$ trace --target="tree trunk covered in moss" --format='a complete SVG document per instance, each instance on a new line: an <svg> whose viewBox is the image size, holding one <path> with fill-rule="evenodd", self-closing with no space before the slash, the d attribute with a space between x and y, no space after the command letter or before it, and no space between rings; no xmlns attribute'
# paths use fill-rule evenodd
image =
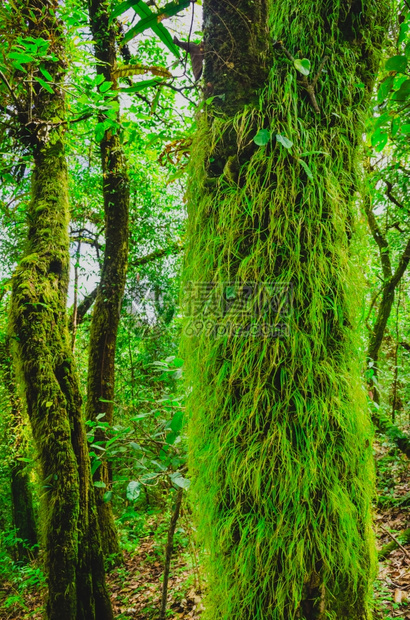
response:
<svg viewBox="0 0 410 620"><path fill-rule="evenodd" d="M18 394L12 364L9 339L0 344L0 365L2 377L8 396L11 414L10 434L13 438L10 479L13 525L16 531L16 536L19 540L16 546L15 558L20 561L30 561L36 553L28 550L37 544L37 533L33 505L33 499L27 472L26 464L20 460L25 454L22 444L22 403Z"/></svg>
<svg viewBox="0 0 410 620"><path fill-rule="evenodd" d="M188 197L188 243L183 280L190 286L183 348L190 387L190 464L200 532L209 552L206 620L286 620L301 619L368 620L376 555L371 524L371 502L373 494L372 430L360 377L359 338L356 329L360 278L349 252L356 214L355 195L358 185L356 163L362 130L361 121L375 77L389 12L388 2L276 2L265 0L204 0L204 24L206 97L215 97L199 114L198 129L192 152ZM288 57L310 60L310 74L305 80ZM283 323L282 337L268 332ZM311 85L321 67L314 90Z"/></svg>
<svg viewBox="0 0 410 620"><path fill-rule="evenodd" d="M45 39L57 60L43 62L56 84L53 94L40 87L33 89L29 120L24 127L33 152L32 193L28 216L28 235L25 254L14 274L10 323L20 378L23 383L28 412L42 470L46 520L45 545L49 592L46 610L47 620L111 620L113 616L104 580L104 569L80 393L67 328L66 303L69 274L69 260L67 172L61 123L53 126L54 119L65 119L64 90L58 86L64 78L65 63L62 28L56 16L58 3L33 0L22 6L21 35ZM34 78L39 69L33 69Z"/></svg>
<svg viewBox="0 0 410 620"><path fill-rule="evenodd" d="M96 421L98 413L106 413L103 422L113 423L113 403L115 391L115 361L116 341L126 277L128 254L129 184L127 166L120 142L118 111L116 132L111 128L106 131L100 144L103 175L103 191L105 215L105 250L101 278L94 306L91 325L89 355L87 405L87 418ZM113 73L116 62L115 20L109 23L110 3L104 0L89 0L89 9L90 23L94 41L97 73L102 76L116 88L116 79ZM96 489L97 504L104 551L106 555L119 554L119 543L110 502L104 502L104 494L111 486L111 471L108 463L104 461L94 476L95 480L105 482L105 488ZM105 441L104 432L97 430L94 441ZM113 101L119 106L118 96Z"/></svg>

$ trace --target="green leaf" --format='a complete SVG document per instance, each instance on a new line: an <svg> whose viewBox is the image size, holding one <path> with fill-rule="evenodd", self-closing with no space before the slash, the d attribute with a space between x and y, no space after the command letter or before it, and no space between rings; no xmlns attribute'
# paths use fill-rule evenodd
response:
<svg viewBox="0 0 410 620"><path fill-rule="evenodd" d="M374 148L375 148L376 152L381 152L384 148L386 145L388 141L388 135L386 132L382 132L381 129L377 129L379 130L375 131L371 138L371 143Z"/></svg>
<svg viewBox="0 0 410 620"><path fill-rule="evenodd" d="M399 128L400 128L401 120L399 116L397 116L393 118L391 125L391 134L393 138L397 135Z"/></svg>
<svg viewBox="0 0 410 620"><path fill-rule="evenodd" d="M314 180L312 171L311 170L307 164L301 159L298 160L304 170L308 178L312 181Z"/></svg>
<svg viewBox="0 0 410 620"><path fill-rule="evenodd" d="M97 142L101 142L104 138L106 129L105 127L105 123L103 122L98 122L95 128L95 138Z"/></svg>
<svg viewBox="0 0 410 620"><path fill-rule="evenodd" d="M311 64L309 60L305 58L301 59L295 59L294 61L294 65L298 72L299 71L303 76L308 76L310 72Z"/></svg>
<svg viewBox="0 0 410 620"><path fill-rule="evenodd" d="M145 30L149 28L153 29L161 22L165 19L175 15L182 10L186 8L190 5L191 0L181 0L178 2L170 2L160 9L158 13L152 13L142 19L132 28L125 34L123 42L126 43ZM162 39L162 36L158 35Z"/></svg>
<svg viewBox="0 0 410 620"><path fill-rule="evenodd" d="M91 474L94 475L94 474L100 466L101 465L101 461L95 458L92 462L91 467Z"/></svg>
<svg viewBox="0 0 410 620"><path fill-rule="evenodd" d="M289 149L293 146L293 142L286 137L280 134L276 134L276 138L277 142L278 142L287 149Z"/></svg>
<svg viewBox="0 0 410 620"><path fill-rule="evenodd" d="M131 0L126 0L118 5L111 13L109 19L111 23L115 18L124 13L130 8L132 8L135 3L135 1Z"/></svg>
<svg viewBox="0 0 410 620"><path fill-rule="evenodd" d="M179 472L175 472L169 475L172 481L175 485L185 489L188 489L190 485L190 480L184 478Z"/></svg>
<svg viewBox="0 0 410 620"><path fill-rule="evenodd" d="M136 481L131 481L128 485L127 487L126 494L128 500L131 501L136 501L138 498L140 494L141 490L141 483Z"/></svg>
<svg viewBox="0 0 410 620"><path fill-rule="evenodd" d="M53 88L46 82L41 78L37 77L36 76L36 81L46 90L50 93L53 94L54 92Z"/></svg>
<svg viewBox="0 0 410 620"><path fill-rule="evenodd" d="M407 66L408 61L406 55L395 55L387 60L384 68L388 71L396 71L401 73L405 73Z"/></svg>
<svg viewBox="0 0 410 620"><path fill-rule="evenodd" d="M7 57L18 62L19 63L30 63L34 61L34 57L30 55L20 52L10 52Z"/></svg>
<svg viewBox="0 0 410 620"><path fill-rule="evenodd" d="M259 146L265 146L270 141L271 137L271 133L266 129L262 129L258 131L258 133L254 136L253 141Z"/></svg>
<svg viewBox="0 0 410 620"><path fill-rule="evenodd" d="M387 125L391 118L388 112L386 112L376 119L374 126L375 129L377 129L385 125Z"/></svg>
<svg viewBox="0 0 410 620"><path fill-rule="evenodd" d="M102 481L95 481L94 483L94 487L101 488L106 488L106 483Z"/></svg>
<svg viewBox="0 0 410 620"><path fill-rule="evenodd" d="M144 80L139 82L133 86L132 87L124 88L119 88L120 91L126 93L133 93L138 92L147 88L158 85L162 82L162 79L158 77L159 78L155 78L148 80Z"/></svg>
<svg viewBox="0 0 410 620"><path fill-rule="evenodd" d="M45 408L50 408L53 404L53 402L52 401L48 401L49 402L46 402L45 406L47 407Z"/></svg>
<svg viewBox="0 0 410 620"><path fill-rule="evenodd" d="M177 412L176 412L171 421L169 425L169 427L173 432L178 433L179 433L182 427L184 415L183 412L179 411Z"/></svg>
<svg viewBox="0 0 410 620"><path fill-rule="evenodd" d="M135 442L130 442L130 444L129 444L133 450L140 451L142 451L142 449L140 445Z"/></svg>
<svg viewBox="0 0 410 620"><path fill-rule="evenodd" d="M410 96L410 79L406 79L401 85L398 91L394 92L392 96L392 101L405 102Z"/></svg>
<svg viewBox="0 0 410 620"><path fill-rule="evenodd" d="M401 133L406 135L410 134L410 124L405 124L401 126Z"/></svg>
<svg viewBox="0 0 410 620"><path fill-rule="evenodd" d="M110 16L110 20L113 20L117 16L123 13L130 8L133 8L136 13L142 18L146 18L150 16L154 15L148 6L141 0L126 0L117 7ZM181 54L180 49L176 46L170 33L161 23L156 22L152 23L151 28L153 31L176 58L180 58Z"/></svg>
<svg viewBox="0 0 410 620"><path fill-rule="evenodd" d="M385 100L393 85L394 80L394 76L389 76L383 80L380 86L378 91L377 100L378 104L380 104Z"/></svg>
<svg viewBox="0 0 410 620"><path fill-rule="evenodd" d="M113 492L111 491L107 491L109 492L104 493L103 497L103 501L106 503L112 500Z"/></svg>
<svg viewBox="0 0 410 620"><path fill-rule="evenodd" d="M104 81L99 87L99 89L100 93L104 93L108 91L111 87L113 83L112 81Z"/></svg>
<svg viewBox="0 0 410 620"><path fill-rule="evenodd" d="M53 79L51 75L44 67L40 66L39 68L43 75L48 81L53 82Z"/></svg>

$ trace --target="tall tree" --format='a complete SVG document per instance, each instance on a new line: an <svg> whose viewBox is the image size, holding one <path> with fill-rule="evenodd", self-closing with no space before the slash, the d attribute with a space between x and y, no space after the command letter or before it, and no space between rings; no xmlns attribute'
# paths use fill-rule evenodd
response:
<svg viewBox="0 0 410 620"><path fill-rule="evenodd" d="M25 253L14 274L10 322L20 381L23 385L28 414L37 446L45 493L45 545L49 592L46 613L47 620L112 620L112 611L104 580L104 567L79 388L71 350L67 325L66 304L69 273L68 205L67 176L64 146L66 111L63 82L66 66L63 29L58 17L58 1L22 0L17 13L13 2L2 7L10 19L2 23L15 34L14 47L9 55L9 75L1 78L11 92L11 102L19 121L15 129L33 160L31 199L27 220L28 232ZM10 36L7 29L3 37Z"/></svg>
<svg viewBox="0 0 410 620"><path fill-rule="evenodd" d="M375 77L389 12L388 1L341 2L272 2L268 0L204 0L204 38L206 98L193 148L188 199L189 216L185 282L191 284L190 303L192 320L186 325L184 346L190 395L191 468L202 536L209 551L209 592L205 617L210 620L368 619L375 557L371 523L371 500L373 492L372 431L360 377L355 311L360 280L350 255L356 209L355 195L359 186L356 163L362 128L361 121Z"/></svg>
<svg viewBox="0 0 410 620"><path fill-rule="evenodd" d="M90 337L87 402L87 418L94 421L100 413L105 413L104 422L113 423L115 379L115 360L116 342L122 301L125 286L128 256L129 186L127 166L120 139L119 110L119 99L117 95L113 100L117 106L116 122L109 124L100 143L105 219L105 251L100 283L97 292L92 319ZM116 20L110 21L110 3L104 0L92 0L88 3L91 28L94 40L97 74L102 75L115 91L116 85L115 69L116 65ZM96 489L98 513L104 553L119 555L119 544L110 501L104 501L105 492L109 490L112 476L107 462L103 460L95 475L96 480L106 485ZM103 431L96 435L96 441L104 441L105 437ZM99 120L102 124L107 119L102 116Z"/></svg>

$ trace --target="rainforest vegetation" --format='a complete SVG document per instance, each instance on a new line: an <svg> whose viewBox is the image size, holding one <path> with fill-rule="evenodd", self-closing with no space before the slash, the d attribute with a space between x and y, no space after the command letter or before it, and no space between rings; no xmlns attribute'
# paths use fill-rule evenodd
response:
<svg viewBox="0 0 410 620"><path fill-rule="evenodd" d="M89 620L386 620L410 617L410 6L406 0L62 0L0 0L0 619Z"/></svg>

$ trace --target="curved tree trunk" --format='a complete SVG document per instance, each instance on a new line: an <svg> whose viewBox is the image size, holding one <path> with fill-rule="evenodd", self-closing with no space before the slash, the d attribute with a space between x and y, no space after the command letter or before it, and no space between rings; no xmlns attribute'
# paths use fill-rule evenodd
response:
<svg viewBox="0 0 410 620"><path fill-rule="evenodd" d="M11 335L18 365L19 378L23 383L28 413L42 469L46 516L45 546L49 592L46 615L49 620L111 620L113 616L104 580L104 566L95 507L89 457L78 382L72 356L67 325L66 304L69 273L69 258L67 173L63 137L63 125L53 120L65 118L64 91L58 85L64 77L63 33L57 18L57 3L32 0L24 7L22 24L28 28L20 35L46 39L58 60L44 62L56 85L52 94L39 87L30 92L30 116L24 125L33 153L32 193L28 216L28 235L25 255L14 274L10 322Z"/></svg>
<svg viewBox="0 0 410 620"><path fill-rule="evenodd" d="M91 323L89 356L87 404L87 418L96 421L98 413L106 413L103 422L113 423L113 404L115 389L115 361L116 341L126 277L128 254L129 183L126 161L121 147L119 131L115 132L108 128L100 145L103 176L103 190L105 214L105 251L100 283L97 292ZM97 62L97 73L102 75L116 87L116 80L113 74L116 58L115 23L109 23L109 3L104 0L90 0L89 5L90 23L95 45L95 55ZM106 555L120 555L119 543L110 502L104 502L104 493L109 490L111 482L111 471L108 463L103 461L102 466L95 472L94 479L105 483L105 488L96 488L96 495L100 527L102 534L103 548ZM95 437L95 441L105 441L105 434L99 430Z"/></svg>
<svg viewBox="0 0 410 620"><path fill-rule="evenodd" d="M372 429L361 384L358 336L355 332L358 278L349 259L357 185L355 162L360 142L361 120L375 76L388 14L388 2L271 2L267 0L204 0L204 32L206 97L214 96L201 113L190 168L188 242L184 280L191 285L184 348L190 392L190 463L200 531L209 551L206 620L368 620L371 616L371 590L376 557L371 525L371 505L374 481L371 444ZM310 74L306 77L295 68L309 69L309 63L293 62L297 58L310 60Z"/></svg>

